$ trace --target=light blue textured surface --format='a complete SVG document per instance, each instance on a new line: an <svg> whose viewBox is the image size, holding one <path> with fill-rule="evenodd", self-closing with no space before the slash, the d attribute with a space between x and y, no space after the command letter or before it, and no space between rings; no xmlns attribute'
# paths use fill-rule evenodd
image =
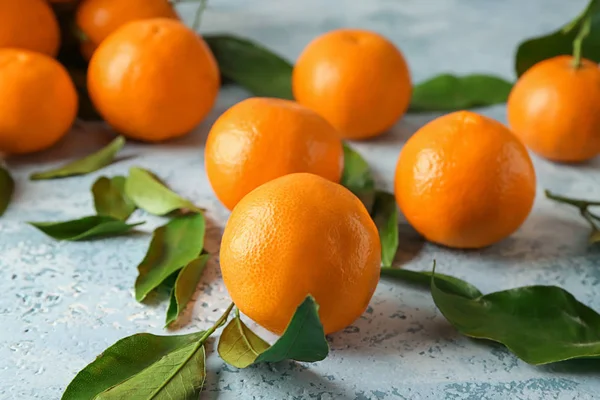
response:
<svg viewBox="0 0 600 400"><path fill-rule="evenodd" d="M75 374L108 346L124 336L143 331L162 334L166 302L150 306L136 303L131 292L138 265L151 238L148 234L80 243L55 242L26 225L24 221L63 220L94 212L89 189L97 176L123 174L133 164L153 169L175 189L207 209L213 224L208 233L208 250L217 254L220 233L229 213L214 198L203 170L203 146L210 124L226 108L247 95L238 88L226 88L209 119L187 138L158 146L129 144L123 155L136 156L88 176L57 181L29 182L28 174L90 151L109 141L110 133L100 126L79 127L52 152L8 161L19 184L14 203L0 224L0 399L57 399ZM600 366L597 361L571 362L541 367L528 366L499 345L470 340L459 335L435 308L428 293L382 281L367 312L344 332L330 336L331 356L317 364L282 363L239 370L224 365L210 348L205 399L478 399L594 399L600 392ZM367 0L357 1L277 0L214 0L203 19L204 31L232 32L253 38L294 60L306 43L316 35L339 26L371 28L391 38L406 54L415 82L447 70L454 73L487 72L513 78L513 54L519 40L555 29L583 9L586 0ZM600 249L586 246L587 227L574 210L551 203L542 196L543 187L574 196L600 198L600 159L581 166L558 166L534 157L540 186L533 213L519 231L503 242L482 251L452 251L421 242L409 229L402 229L399 262L411 269L429 269L436 258L440 271L465 278L486 292L537 283L561 285L594 309L600 310ZM387 135L355 146L373 166L381 186L390 189L396 159L403 142L417 129L436 115L408 115ZM213 323L229 303L214 259L199 290L194 308L188 310L184 332L205 328ZM143 230L149 232L164 220L137 213L134 220L148 220ZM485 114L505 122L504 105L481 110ZM184 5L181 12L191 21L192 6Z"/></svg>

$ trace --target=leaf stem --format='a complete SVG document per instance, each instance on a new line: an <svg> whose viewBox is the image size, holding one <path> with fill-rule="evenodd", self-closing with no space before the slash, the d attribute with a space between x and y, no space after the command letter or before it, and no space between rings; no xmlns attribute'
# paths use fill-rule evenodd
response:
<svg viewBox="0 0 600 400"><path fill-rule="evenodd" d="M200 4L199 4L195 14L194 20L192 25L192 29L196 32L199 30L201 22L202 16L207 6L208 0L200 0Z"/></svg>
<svg viewBox="0 0 600 400"><path fill-rule="evenodd" d="M228 317L234 306L234 303L232 302L221 316L215 323L212 327L207 330L200 338L198 342L201 343L205 343L203 342L209 337L221 326L225 323Z"/></svg>
<svg viewBox="0 0 600 400"><path fill-rule="evenodd" d="M554 194L548 190L545 190L545 194L547 198L553 200L557 202L571 205L576 207L580 209L584 209L591 206L600 206L600 201L590 201L578 199L569 198L562 196Z"/></svg>
<svg viewBox="0 0 600 400"><path fill-rule="evenodd" d="M581 60L582 58L582 47L584 39L589 35L591 28L591 16L588 14L584 19L579 31L573 43L573 67L576 69L580 68L582 64Z"/></svg>

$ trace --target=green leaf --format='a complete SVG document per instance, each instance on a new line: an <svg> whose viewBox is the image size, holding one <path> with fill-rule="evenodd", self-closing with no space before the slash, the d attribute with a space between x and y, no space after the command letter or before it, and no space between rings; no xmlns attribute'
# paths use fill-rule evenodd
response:
<svg viewBox="0 0 600 400"><path fill-rule="evenodd" d="M344 167L342 177L340 183L355 194L363 203L369 212L371 211L375 200L375 184L370 167L361 155L346 144L344 144Z"/></svg>
<svg viewBox="0 0 600 400"><path fill-rule="evenodd" d="M458 77L450 74L443 74L416 85L413 89L410 108L411 111L451 111L492 105L506 102L513 84L499 77L476 74Z"/></svg>
<svg viewBox="0 0 600 400"><path fill-rule="evenodd" d="M469 298L440 287L436 273L431 280L431 293L436 305L451 324L463 334L475 338L492 340L503 344L517 356L530 364L539 365L576 358L600 357L600 315L574 298L570 293L556 286L530 286L497 292L475 298Z"/></svg>
<svg viewBox="0 0 600 400"><path fill-rule="evenodd" d="M221 358L230 365L239 368L245 368L251 365L255 362L259 355L268 349L270 345L251 330L247 326L240 318L238 313L234 319L225 327L220 336L218 347L218 352Z"/></svg>
<svg viewBox="0 0 600 400"><path fill-rule="evenodd" d="M77 374L62 396L62 400L123 399L131 400L164 399L175 399L188 400L197 399L202 388L206 374L204 362L203 331L193 334L177 336L158 336L150 334L138 334L122 339L107 349L90 364Z"/></svg>
<svg viewBox="0 0 600 400"><path fill-rule="evenodd" d="M376 191L374 204L371 216L375 223L378 229L381 243L382 263L385 266L391 266L394 260L398 247L399 242L398 221L398 214L397 207L394 195L383 191Z"/></svg>
<svg viewBox="0 0 600 400"><path fill-rule="evenodd" d="M125 139L119 136L104 148L90 155L78 160L71 162L56 169L32 174L30 178L32 180L37 180L54 179L87 174L98 170L112 163L116 154L125 146Z"/></svg>
<svg viewBox="0 0 600 400"><path fill-rule="evenodd" d="M92 189L94 200L95 209L99 215L104 215L125 221L135 211L136 207L134 203L125 195L125 184L126 178L123 176L115 176L110 179L106 177L101 177L93 184Z"/></svg>
<svg viewBox="0 0 600 400"><path fill-rule="evenodd" d="M232 81L245 88L256 96L274 97L288 99L293 99L291 84L291 79L293 67L291 63L267 49L256 43L243 38L231 35L205 35L204 39L210 47L217 60L221 74L224 78Z"/></svg>
<svg viewBox="0 0 600 400"><path fill-rule="evenodd" d="M0 164L0 216L2 216L8 207L10 203L15 187L15 183L11 175L7 169Z"/></svg>
<svg viewBox="0 0 600 400"><path fill-rule="evenodd" d="M431 281L433 274L431 271L416 271L387 267L381 267L381 276L407 283L429 290L431 285ZM461 296L465 298L472 299L482 296L482 293L474 286L462 280L449 275L435 273L436 281L439 286L443 288L446 292Z"/></svg>
<svg viewBox="0 0 600 400"><path fill-rule="evenodd" d="M135 295L137 301L142 301L150 292L156 288L172 274L185 266L200 255L204 246L205 220L202 214L191 214L172 219L165 225L158 228L154 231L152 239L144 259L138 266L138 275L135 285Z"/></svg>
<svg viewBox="0 0 600 400"><path fill-rule="evenodd" d="M591 0L585 10L573 20L558 30L550 34L530 39L523 42L518 47L515 59L515 67L517 76L520 76L531 67L540 61L560 55L573 54L573 44L586 19L591 17L591 29L589 34L583 42L582 53L583 57L596 62L600 62L600 1L596 0Z"/></svg>
<svg viewBox="0 0 600 400"><path fill-rule="evenodd" d="M170 302L166 318L166 326L168 326L176 320L184 309L186 304L190 301L194 294L199 283L207 262L210 257L207 253L189 262L179 273L175 282L170 298Z"/></svg>
<svg viewBox="0 0 600 400"><path fill-rule="evenodd" d="M28 223L47 235L57 240L74 241L88 240L103 237L121 235L144 223L142 222L132 224L128 224L121 220L108 216L93 215L74 220L59 222L30 222Z"/></svg>
<svg viewBox="0 0 600 400"><path fill-rule="evenodd" d="M155 215L165 215L178 210L189 210L195 212L202 212L202 210L196 206L190 201L181 197L177 194L168 188L149 171L138 167L132 167L125 183L125 193L137 207Z"/></svg>
<svg viewBox="0 0 600 400"><path fill-rule="evenodd" d="M218 352L224 361L239 368L244 368L250 365L263 362L278 362L286 360L293 360L307 362L314 362L322 360L328 355L329 349L318 313L318 306L312 296L308 296L297 309L282 336L271 346L249 329L240 319L238 313L222 332L218 347Z"/></svg>

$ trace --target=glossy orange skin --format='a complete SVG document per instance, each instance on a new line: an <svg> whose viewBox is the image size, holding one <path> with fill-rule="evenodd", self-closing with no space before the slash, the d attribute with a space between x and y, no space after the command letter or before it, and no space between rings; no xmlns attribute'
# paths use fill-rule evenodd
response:
<svg viewBox="0 0 600 400"><path fill-rule="evenodd" d="M459 111L437 118L421 128L406 142L399 156L395 177L395 194L398 205L411 225L427 239L436 243L455 248L481 248L499 241L516 231L530 213L536 193L536 178L531 160L523 144L501 123L469 111Z"/></svg>
<svg viewBox="0 0 600 400"><path fill-rule="evenodd" d="M50 56L56 56L60 43L60 34L58 22L49 4L44 0L0 0L0 14L2 21L0 24L0 48L20 48L43 53Z"/></svg>
<svg viewBox="0 0 600 400"><path fill-rule="evenodd" d="M98 46L104 39L126 23L138 20L156 18L165 18L178 19L178 16L173 7L168 0L83 0L78 6L76 14L76 24L86 37L94 46Z"/></svg>
<svg viewBox="0 0 600 400"><path fill-rule="evenodd" d="M88 71L88 90L95 107L105 120L118 131L131 138L151 142L157 142L185 135L200 123L210 111L216 99L220 84L219 71L214 57L201 37L178 21L170 19L150 19L131 22L120 28L101 43L90 61Z"/></svg>
<svg viewBox="0 0 600 400"><path fill-rule="evenodd" d="M331 125L316 113L292 101L272 98L250 98L234 105L218 118L210 130L205 148L205 167L208 178L219 200L230 210L250 191L269 181L287 174L298 172L310 172L321 176L334 182L340 182L343 166L343 152L342 143L338 133Z"/></svg>
<svg viewBox="0 0 600 400"><path fill-rule="evenodd" d="M0 110L0 152L19 154L36 152L48 148L57 142L68 132L76 117L78 104L77 92L65 68L54 59L43 54L26 50L5 48L0 50Z"/></svg>
<svg viewBox="0 0 600 400"><path fill-rule="evenodd" d="M580 68L573 68L573 57L565 55L545 60L531 67L517 82L511 92L507 103L508 119L511 129L531 150L545 158L560 162L579 162L594 158L600 151L600 70L597 64L585 59Z"/></svg>
<svg viewBox="0 0 600 400"><path fill-rule="evenodd" d="M410 73L406 62L402 54L389 40L378 34L370 31L353 29L339 29L321 35L308 44L300 56L293 70L293 93L297 101L322 115L348 139L366 139L383 133L394 125L404 114L408 107L412 91Z"/></svg>
<svg viewBox="0 0 600 400"><path fill-rule="evenodd" d="M319 315L326 333L331 333L347 327L365 311L378 283L381 259L381 249L377 228L360 200L344 187L316 175L305 173L297 173L278 178L257 188L241 200L233 211L225 228L220 251L220 263L224 282L235 304L242 312L265 328L278 334L283 332L299 304L311 293L319 305Z"/></svg>

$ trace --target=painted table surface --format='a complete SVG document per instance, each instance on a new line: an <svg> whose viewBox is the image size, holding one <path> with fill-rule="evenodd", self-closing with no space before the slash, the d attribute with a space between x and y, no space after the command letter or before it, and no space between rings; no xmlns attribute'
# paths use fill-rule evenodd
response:
<svg viewBox="0 0 600 400"><path fill-rule="evenodd" d="M149 234L78 243L55 242L28 226L23 221L63 220L93 213L89 188L97 176L123 174L133 164L153 169L178 191L205 207L212 223L208 233L208 249L217 255L219 238L228 214L212 193L203 169L203 144L212 121L228 107L248 95L240 89L225 88L209 118L190 136L162 145L129 144L123 154L131 157L89 176L53 181L29 182L27 177L31 172L86 153L106 143L113 134L102 126L79 127L53 151L8 162L19 184L13 205L0 223L0 399L57 399L75 374L105 348L124 336L143 331L165 335L163 327L166 302L148 306L136 303L131 293L137 266L150 240ZM241 371L227 366L210 350L206 388L201 397L211 399L589 399L600 397L600 367L597 362L571 362L535 368L517 359L502 346L470 340L458 334L437 311L428 293L385 281L380 284L366 313L348 329L330 337L331 355L324 361L314 364L287 363L257 366ZM513 79L513 52L519 40L553 30L583 9L585 0L505 0L367 1L224 0L211 2L203 20L203 31L238 33L260 41L293 60L312 37L330 29L346 26L370 28L385 34L403 49L417 82L441 72L489 72ZM481 251L452 251L423 242L403 224L398 263L412 269L429 269L436 258L440 271L465 278L485 292L532 284L557 284L569 290L581 301L600 311L600 250L586 246L588 228L573 209L548 202L541 193L544 188L571 195L600 198L600 159L581 166L556 165L534 157L539 191L532 214L519 231L501 243ZM398 151L409 136L436 114L407 115L391 132L372 141L354 144L373 166L380 186L390 189ZM207 271L193 308L188 309L180 333L206 328L214 322L229 302L215 260ZM134 219L147 221L142 230L149 232L164 221L139 213ZM480 110L485 114L505 122L504 105ZM188 22L192 17L193 7L187 3L181 10Z"/></svg>

